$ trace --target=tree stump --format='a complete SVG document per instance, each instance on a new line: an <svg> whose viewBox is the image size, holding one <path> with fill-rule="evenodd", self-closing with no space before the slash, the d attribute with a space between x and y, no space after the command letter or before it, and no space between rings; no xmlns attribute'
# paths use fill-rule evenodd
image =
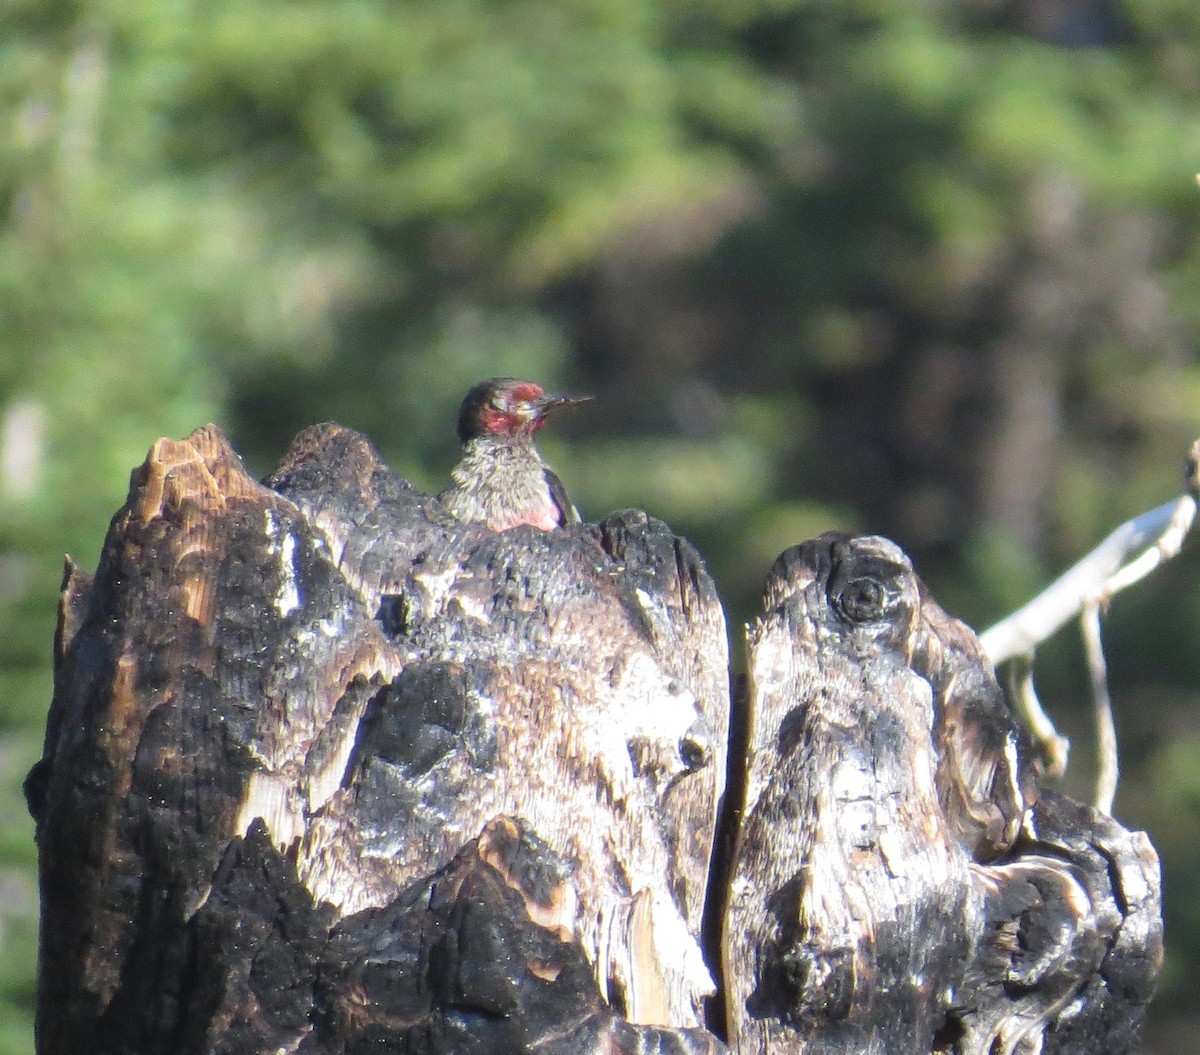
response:
<svg viewBox="0 0 1200 1055"><path fill-rule="evenodd" d="M750 629L749 746L744 810L729 897L724 946L729 1038L740 1053L811 1052L875 1055L1132 1051L1162 953L1157 858L1144 834L1132 835L1095 811L1034 789L1015 725L974 635L929 598L903 551L885 539L831 534L784 552L768 577L764 616Z"/></svg>
<svg viewBox="0 0 1200 1055"><path fill-rule="evenodd" d="M198 1053L721 1052L889 1052L1132 1052L1161 958L1157 860L1147 840L1077 804L1036 791L1019 736L974 636L929 599L901 551L884 540L827 536L785 554L770 575L763 616L750 633L748 691L729 759L729 668L724 617L712 582L692 546L636 510L563 531L491 531L455 520L384 466L362 436L329 424L304 431L275 475L256 483L215 427L153 446L111 528L94 578L67 561L45 752L26 784L38 831L42 909L37 1034L40 1055ZM732 782L714 858L727 766Z"/></svg>

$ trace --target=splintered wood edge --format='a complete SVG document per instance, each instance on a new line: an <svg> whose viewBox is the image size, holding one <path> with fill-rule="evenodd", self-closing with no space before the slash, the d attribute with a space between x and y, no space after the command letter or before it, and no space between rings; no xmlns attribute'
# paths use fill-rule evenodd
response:
<svg viewBox="0 0 1200 1055"><path fill-rule="evenodd" d="M148 522L161 516L167 508L178 505L184 497L191 497L205 505L223 506L228 499L263 494L268 491L248 474L225 433L217 425L209 424L194 431L182 440L159 438L151 447L143 464L133 471L127 508L141 521Z"/></svg>
<svg viewBox="0 0 1200 1055"><path fill-rule="evenodd" d="M68 554L64 559L64 569L60 592L54 647L54 660L56 667L69 649L82 623L91 594L94 577L85 570Z"/></svg>

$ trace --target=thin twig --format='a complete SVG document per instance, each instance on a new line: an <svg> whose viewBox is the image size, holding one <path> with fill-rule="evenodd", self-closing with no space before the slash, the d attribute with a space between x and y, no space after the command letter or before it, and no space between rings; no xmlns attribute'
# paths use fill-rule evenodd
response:
<svg viewBox="0 0 1200 1055"><path fill-rule="evenodd" d="M1108 690L1106 664L1101 640L1100 601L1090 600L1084 604L1080 620L1092 689L1097 748L1097 770L1094 806L1100 812L1110 815L1117 788L1119 771L1117 742L1110 695Z"/></svg>
<svg viewBox="0 0 1200 1055"><path fill-rule="evenodd" d="M1066 772L1070 745L1070 741L1059 733L1041 705L1033 681L1033 653L1027 653L1013 657L1007 668L1007 680L1010 698L1019 717L1024 721L1040 751L1047 775L1053 778L1061 778Z"/></svg>
<svg viewBox="0 0 1200 1055"><path fill-rule="evenodd" d="M1046 760L1049 773L1060 775L1065 770L1068 741L1060 735L1038 702L1031 680L1034 649L1073 617L1080 614L1092 677L1099 745L1097 807L1110 810L1117 780L1116 743L1100 638L1099 614L1115 594L1141 580L1167 559L1177 555L1196 518L1200 484L1200 439L1190 446L1186 468L1184 495L1121 525L1088 554L1023 607L979 635L981 644L995 666L1012 661L1010 676L1011 697Z"/></svg>
<svg viewBox="0 0 1200 1055"><path fill-rule="evenodd" d="M1106 593L1109 597L1146 575L1164 559L1178 551L1178 544L1172 552L1164 550L1162 543L1174 544L1182 541L1196 514L1196 501L1190 494L1185 494L1120 526L1086 556L1025 605L981 634L980 641L993 664L997 665L1018 655L1029 653L1080 612L1086 599Z"/></svg>

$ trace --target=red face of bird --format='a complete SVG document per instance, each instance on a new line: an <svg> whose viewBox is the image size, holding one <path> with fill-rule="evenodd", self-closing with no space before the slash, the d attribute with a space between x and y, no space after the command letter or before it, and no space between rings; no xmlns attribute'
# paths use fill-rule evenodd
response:
<svg viewBox="0 0 1200 1055"><path fill-rule="evenodd" d="M459 438L464 442L481 435L504 437L530 436L545 424L546 415L555 410L577 405L592 397L557 394L546 394L540 386L531 382L501 378L487 380L477 385L469 392L460 409L458 428Z"/></svg>

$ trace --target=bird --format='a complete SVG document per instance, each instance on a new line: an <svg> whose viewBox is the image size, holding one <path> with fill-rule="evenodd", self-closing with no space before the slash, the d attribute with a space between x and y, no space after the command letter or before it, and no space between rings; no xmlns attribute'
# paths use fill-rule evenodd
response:
<svg viewBox="0 0 1200 1055"><path fill-rule="evenodd" d="M456 431L462 444L462 457L451 473L451 481L439 496L444 509L459 520L484 523L489 530L498 532L526 524L547 532L579 522L580 518L559 478L549 469L534 444L534 434L544 426L548 413L580 404L591 396L547 394L539 384L502 376L481 381L468 392L460 407Z"/></svg>

